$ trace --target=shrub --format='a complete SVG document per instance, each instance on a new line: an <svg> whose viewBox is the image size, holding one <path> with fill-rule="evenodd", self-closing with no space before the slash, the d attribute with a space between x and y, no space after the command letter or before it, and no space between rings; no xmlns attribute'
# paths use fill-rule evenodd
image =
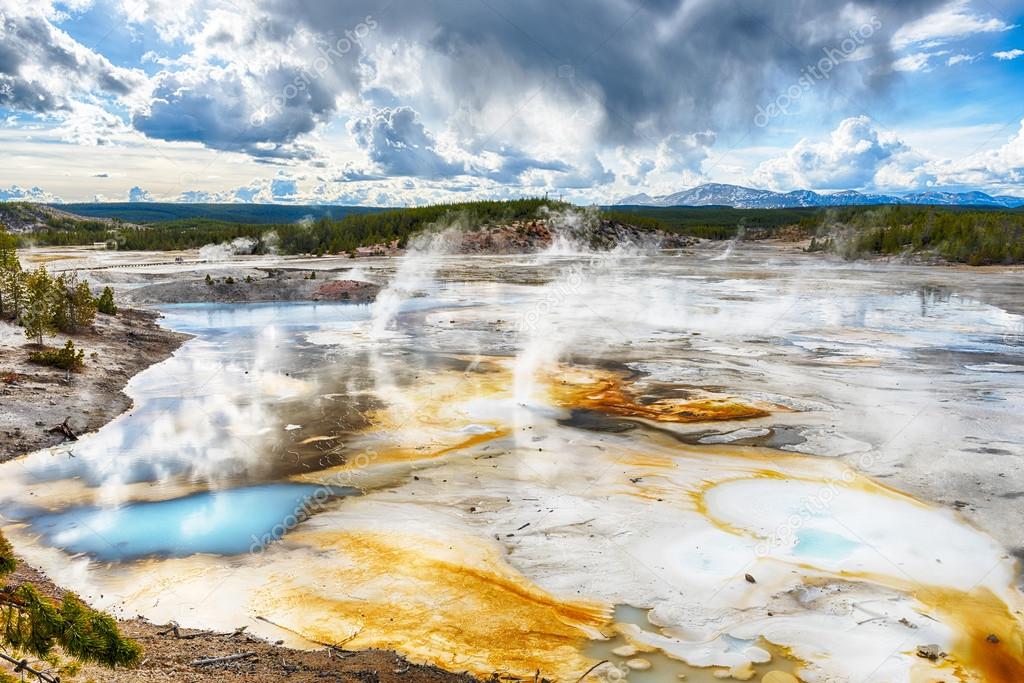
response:
<svg viewBox="0 0 1024 683"><path fill-rule="evenodd" d="M118 309L114 301L112 288L106 286L96 302L96 309L101 313L108 315L117 315Z"/></svg>
<svg viewBox="0 0 1024 683"><path fill-rule="evenodd" d="M235 280L232 276L228 276L225 280L225 283L231 285L231 284L235 284Z"/></svg>
<svg viewBox="0 0 1024 683"><path fill-rule="evenodd" d="M63 348L59 349L45 349L41 351L31 353L29 358L31 362L43 365L60 368L66 370L80 370L84 365L84 350L76 350L72 341L68 340Z"/></svg>

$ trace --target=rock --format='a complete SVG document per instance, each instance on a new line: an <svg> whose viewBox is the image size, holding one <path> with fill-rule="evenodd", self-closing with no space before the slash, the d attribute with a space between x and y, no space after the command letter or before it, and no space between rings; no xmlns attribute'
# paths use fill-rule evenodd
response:
<svg viewBox="0 0 1024 683"><path fill-rule="evenodd" d="M773 670L765 674L761 679L761 683L800 683L799 679L789 673L777 670Z"/></svg>
<svg viewBox="0 0 1024 683"><path fill-rule="evenodd" d="M937 660L943 656L939 646L935 644L930 644L926 645L920 645L917 649L917 656L923 658L933 661Z"/></svg>
<svg viewBox="0 0 1024 683"><path fill-rule="evenodd" d="M989 634L986 639L988 643L992 644L996 644L1000 643L1000 640L998 636L994 634Z"/></svg>
<svg viewBox="0 0 1024 683"><path fill-rule="evenodd" d="M747 573L745 575L745 580L749 583L753 584L757 582L755 579L751 574Z"/></svg>
<svg viewBox="0 0 1024 683"><path fill-rule="evenodd" d="M628 668L632 670L643 671L651 669L652 665L649 660L642 658L635 658L629 660L625 663Z"/></svg>
<svg viewBox="0 0 1024 683"><path fill-rule="evenodd" d="M618 656L623 657L632 657L637 654L638 651L636 647L627 644L617 647L612 650L612 653Z"/></svg>

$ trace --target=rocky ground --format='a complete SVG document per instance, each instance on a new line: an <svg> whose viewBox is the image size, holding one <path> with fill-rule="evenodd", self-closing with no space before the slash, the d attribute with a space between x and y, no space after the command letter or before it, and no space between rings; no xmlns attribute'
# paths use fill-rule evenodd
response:
<svg viewBox="0 0 1024 683"><path fill-rule="evenodd" d="M85 367L78 373L29 363L29 353L37 348L29 345L22 328L0 321L0 461L63 442L66 436L51 429L65 420L75 434L93 431L131 407L131 400L121 391L129 379L142 370L170 356L188 336L163 329L157 322L158 315L150 311L122 309L117 316L98 315L93 330L72 336L62 335L45 339L48 346L62 346L68 338L86 352Z"/></svg>
<svg viewBox="0 0 1024 683"><path fill-rule="evenodd" d="M570 246L607 250L622 246L647 249L690 247L700 241L695 238L671 234L657 230L644 230L631 225L601 219L579 226L556 226L544 220L520 221L497 225L483 225L462 234L457 252L468 254L500 254L533 253L544 251L552 247L561 238Z"/></svg>
<svg viewBox="0 0 1024 683"><path fill-rule="evenodd" d="M257 269L257 277L238 275L204 278L181 279L142 286L131 291L129 297L132 302L138 304L150 304L190 302L244 303L286 301L341 301L364 302L373 300L379 290L377 286L366 282L345 280L329 280L330 274L323 271L298 271L282 269L262 269Z"/></svg>

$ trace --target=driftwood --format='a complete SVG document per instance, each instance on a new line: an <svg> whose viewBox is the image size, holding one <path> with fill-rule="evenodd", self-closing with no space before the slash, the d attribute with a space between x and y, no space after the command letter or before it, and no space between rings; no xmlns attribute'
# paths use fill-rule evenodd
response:
<svg viewBox="0 0 1024 683"><path fill-rule="evenodd" d="M73 441L78 441L78 436L71 428L68 423L70 418L68 417L60 424L53 427L48 430L51 433L58 433L62 435L67 439Z"/></svg>
<svg viewBox="0 0 1024 683"><path fill-rule="evenodd" d="M246 652L222 657L208 658L204 658L192 661L189 665L195 667L219 664L242 660L257 656L256 653L250 652Z"/></svg>

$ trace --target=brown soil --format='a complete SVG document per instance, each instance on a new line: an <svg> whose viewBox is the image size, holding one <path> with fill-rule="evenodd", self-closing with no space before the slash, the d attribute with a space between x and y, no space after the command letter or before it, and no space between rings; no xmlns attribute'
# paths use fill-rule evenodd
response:
<svg viewBox="0 0 1024 683"><path fill-rule="evenodd" d="M160 328L155 312L123 309L115 316L97 315L93 330L72 336L60 335L45 338L46 346L62 346L68 338L86 352L85 367L78 373L29 363L29 354L38 348L27 341L20 329L3 322L0 337L0 462L43 448L61 443L66 437L49 430L66 418L71 429L77 434L94 431L132 406L132 402L122 389L130 378L142 370L170 356L189 336Z"/></svg>

